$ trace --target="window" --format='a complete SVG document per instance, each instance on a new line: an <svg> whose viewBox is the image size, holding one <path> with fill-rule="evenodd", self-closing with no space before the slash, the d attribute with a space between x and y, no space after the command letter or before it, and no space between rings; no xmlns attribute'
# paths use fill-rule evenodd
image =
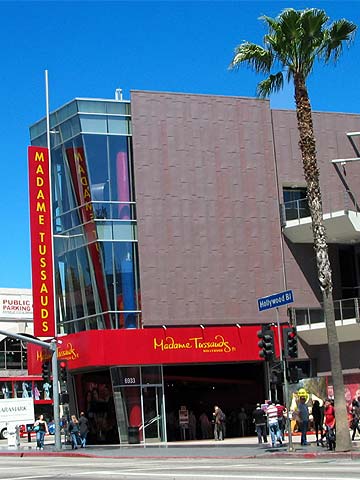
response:
<svg viewBox="0 0 360 480"><path fill-rule="evenodd" d="M310 216L310 213L307 201L306 187L283 187L283 196L286 216L286 220L298 219Z"/></svg>
<svg viewBox="0 0 360 480"><path fill-rule="evenodd" d="M6 337L3 341L0 342L0 368L3 369L18 369L18 370L27 368L27 349L25 344L19 340L10 337Z"/></svg>

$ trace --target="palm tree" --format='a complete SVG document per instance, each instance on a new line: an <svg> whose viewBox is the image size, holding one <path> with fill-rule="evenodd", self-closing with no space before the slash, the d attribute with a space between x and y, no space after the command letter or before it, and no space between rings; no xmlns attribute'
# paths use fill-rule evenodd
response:
<svg viewBox="0 0 360 480"><path fill-rule="evenodd" d="M322 203L316 154L316 147L313 127L311 107L306 82L308 76L312 73L315 61L326 63L332 61L336 62L342 53L343 45L351 43L357 26L343 18L328 25L329 18L323 10L315 9L298 10L286 9L275 18L265 16L261 17L269 29L264 38L264 47L245 41L237 47L230 68L235 70L244 64L251 67L255 72L265 74L267 77L257 85L257 96L264 98L273 92L281 90L285 81L294 83L297 119L299 134L299 143L307 189L307 199L310 210L319 283L322 292L332 376L336 406L337 430L337 451L346 451L351 449L351 445L344 394L344 386L338 338L336 329L333 296L332 274L329 260L327 243L323 219Z"/></svg>

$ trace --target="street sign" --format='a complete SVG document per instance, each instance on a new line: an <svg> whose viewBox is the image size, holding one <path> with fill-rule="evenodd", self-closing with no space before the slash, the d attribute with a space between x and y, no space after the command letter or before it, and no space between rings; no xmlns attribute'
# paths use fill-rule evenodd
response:
<svg viewBox="0 0 360 480"><path fill-rule="evenodd" d="M259 311L262 311L274 308L294 302L293 292L291 289L286 291L280 292L275 294L264 297L258 299L258 307Z"/></svg>

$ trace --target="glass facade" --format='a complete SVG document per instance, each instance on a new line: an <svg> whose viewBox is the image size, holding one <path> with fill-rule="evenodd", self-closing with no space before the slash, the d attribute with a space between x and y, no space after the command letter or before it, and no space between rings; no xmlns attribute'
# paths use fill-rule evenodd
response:
<svg viewBox="0 0 360 480"><path fill-rule="evenodd" d="M125 101L76 99L50 114L51 172L57 333L67 334L96 329L132 329L141 328L141 317L136 208L134 185L130 103ZM73 373L75 404L84 411L89 420L89 443L136 443L150 441L165 441L166 435L162 367L122 366L112 366L107 369L95 368L91 371ZM47 147L46 122L44 118L30 128L31 145Z"/></svg>
<svg viewBox="0 0 360 480"><path fill-rule="evenodd" d="M73 333L91 329L140 328L141 316L135 195L133 181L133 168L130 103L122 101L75 99L50 115L50 127L55 273L58 333ZM30 128L31 145L46 146L46 120L43 119Z"/></svg>

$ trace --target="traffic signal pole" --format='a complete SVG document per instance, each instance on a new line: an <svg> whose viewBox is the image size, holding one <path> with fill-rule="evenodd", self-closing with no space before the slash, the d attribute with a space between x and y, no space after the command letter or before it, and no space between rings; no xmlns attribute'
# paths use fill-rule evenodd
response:
<svg viewBox="0 0 360 480"><path fill-rule="evenodd" d="M52 339L50 343L52 352L52 371L53 379L52 383L53 389L53 406L55 429L55 450L61 450L61 438L60 421L59 398L59 378L58 369L57 348L57 344L56 339Z"/></svg>
<svg viewBox="0 0 360 480"><path fill-rule="evenodd" d="M292 437L291 425L290 416L290 403L288 386L288 382L286 372L286 360L284 360L282 350L281 334L279 314L279 309L280 308L276 307L276 316L278 336L279 354L280 362L282 366L283 376L284 391L285 401L285 406L287 410L286 423L288 434L288 451L291 452L295 450L293 446Z"/></svg>
<svg viewBox="0 0 360 480"><path fill-rule="evenodd" d="M56 339L52 339L50 343L45 342L37 339L18 334L11 333L6 331L0 330L0 334L20 340L27 343L32 343L38 345L51 351L52 353L52 374L53 378L52 382L53 394L53 408L55 428L55 450L61 450L61 439L60 424L59 401L58 371L57 352L57 343Z"/></svg>

